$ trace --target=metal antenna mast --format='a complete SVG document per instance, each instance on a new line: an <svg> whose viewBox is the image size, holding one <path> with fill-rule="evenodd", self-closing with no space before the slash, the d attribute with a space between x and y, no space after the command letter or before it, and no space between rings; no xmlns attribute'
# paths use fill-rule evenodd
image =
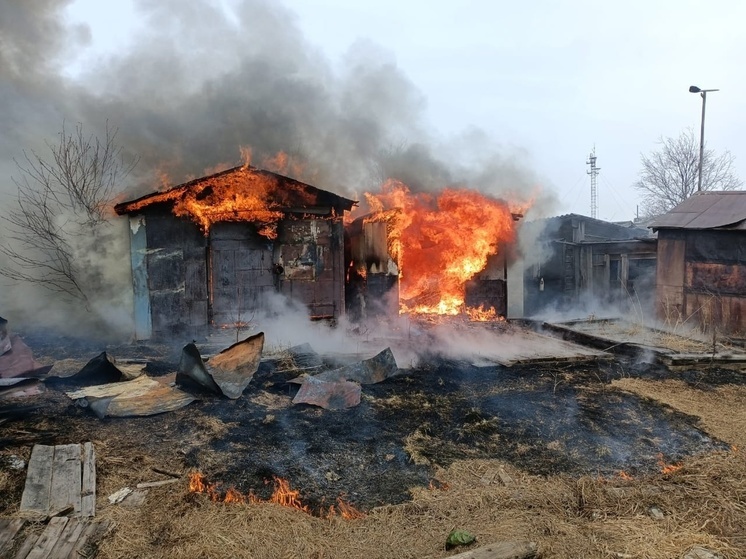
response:
<svg viewBox="0 0 746 559"><path fill-rule="evenodd" d="M590 154L586 164L590 166L590 170L586 172L591 178L591 217L595 219L597 216L597 177L601 168L596 166L596 162L597 158L595 154L595 146Z"/></svg>

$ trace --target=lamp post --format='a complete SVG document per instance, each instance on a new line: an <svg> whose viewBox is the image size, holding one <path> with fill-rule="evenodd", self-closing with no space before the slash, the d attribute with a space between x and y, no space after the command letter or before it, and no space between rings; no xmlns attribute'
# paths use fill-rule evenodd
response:
<svg viewBox="0 0 746 559"><path fill-rule="evenodd" d="M697 192L701 192L702 182L703 159L704 143L705 116L706 94L709 92L719 91L719 89L701 89L698 87L693 85L689 87L689 92L694 93L700 93L702 100L701 132L700 139L700 152L699 157L698 180Z"/></svg>

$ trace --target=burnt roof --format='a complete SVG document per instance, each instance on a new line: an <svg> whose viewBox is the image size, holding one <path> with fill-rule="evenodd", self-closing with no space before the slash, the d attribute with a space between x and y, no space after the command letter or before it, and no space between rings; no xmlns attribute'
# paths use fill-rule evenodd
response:
<svg viewBox="0 0 746 559"><path fill-rule="evenodd" d="M652 222L649 227L654 230L661 229L727 229L746 230L746 191L706 191L695 194Z"/></svg>
<svg viewBox="0 0 746 559"><path fill-rule="evenodd" d="M267 178L272 182L275 188L272 195L271 206L278 209L299 209L315 207L329 207L339 211L349 211L357 202L280 174L250 166L238 166L233 168L187 182L173 187L165 191L157 192L115 205L114 210L119 215L133 213L153 204L176 202L188 193L207 191L209 187L217 181L241 179L241 175Z"/></svg>

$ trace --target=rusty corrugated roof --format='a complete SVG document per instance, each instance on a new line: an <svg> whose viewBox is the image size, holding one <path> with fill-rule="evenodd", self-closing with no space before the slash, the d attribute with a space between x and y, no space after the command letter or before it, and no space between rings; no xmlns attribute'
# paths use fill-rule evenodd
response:
<svg viewBox="0 0 746 559"><path fill-rule="evenodd" d="M746 191L710 191L695 194L665 214L654 220L650 226L654 231L661 228L702 229L726 228L731 229L746 229Z"/></svg>

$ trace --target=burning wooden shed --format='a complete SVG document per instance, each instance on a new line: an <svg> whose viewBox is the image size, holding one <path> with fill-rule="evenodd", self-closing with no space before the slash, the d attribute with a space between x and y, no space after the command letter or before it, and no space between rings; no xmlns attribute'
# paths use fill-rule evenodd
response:
<svg viewBox="0 0 746 559"><path fill-rule="evenodd" d="M723 192L701 192L694 195L654 221L650 227L658 232L657 309L659 318L675 324L680 322L697 323L705 330L711 331L713 327L732 335L743 335L746 330L746 192L740 191Z"/></svg>
<svg viewBox="0 0 746 559"><path fill-rule="evenodd" d="M650 236L646 229L633 226L621 225L576 214L568 214L525 224L524 227L538 229L537 233L540 250L545 253L542 262L527 267L524 277L524 313L529 316L550 308L562 310L590 301L605 303L622 304L652 299L655 287L656 251L656 239Z"/></svg>
<svg viewBox="0 0 746 559"><path fill-rule="evenodd" d="M248 166L240 166L116 205L118 215L129 215L136 332L137 339L203 335L209 326L220 327L245 324L256 312L266 310L271 293L279 293L307 305L310 317L331 318L344 314L344 285L345 279L343 214L355 205L355 201L278 174Z"/></svg>
<svg viewBox="0 0 746 559"><path fill-rule="evenodd" d="M366 194L368 204L373 211L352 221L347 227L347 259L349 263L347 301L352 313L363 316L376 310L415 315L467 315L474 320L496 320L507 316L507 286L508 262L514 255L518 221L523 215L512 210L507 202L470 189L446 189L431 193L413 193L402 182L391 180L384 184L380 194Z"/></svg>

